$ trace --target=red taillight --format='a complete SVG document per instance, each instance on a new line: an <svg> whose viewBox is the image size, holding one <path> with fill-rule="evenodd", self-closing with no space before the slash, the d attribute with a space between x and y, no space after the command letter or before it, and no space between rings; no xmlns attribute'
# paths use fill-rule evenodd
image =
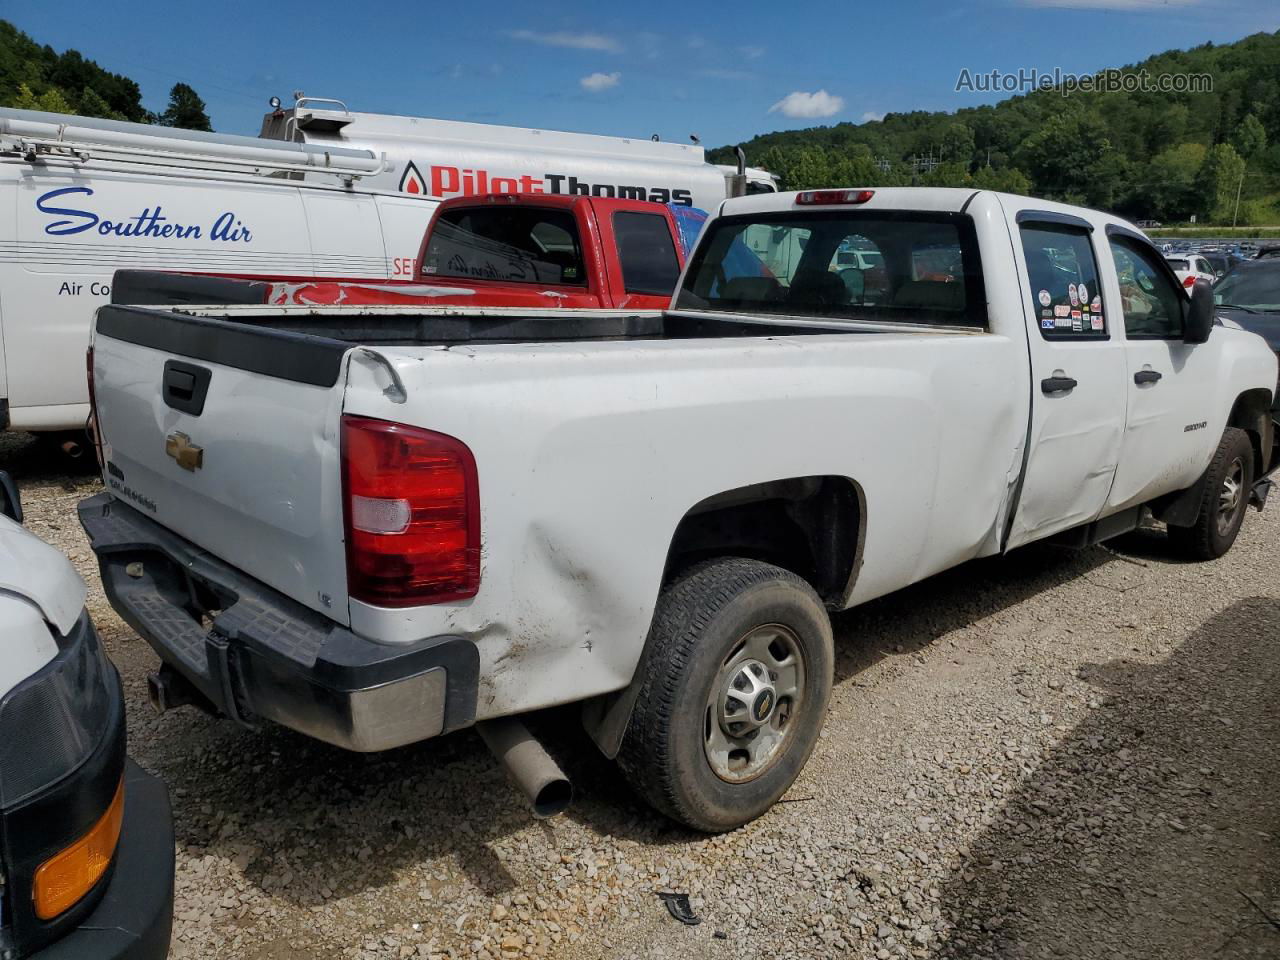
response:
<svg viewBox="0 0 1280 960"><path fill-rule="evenodd" d="M378 606L400 607L467 599L477 594L480 577L480 536L478 480L474 458L467 446L455 438L419 428L369 418L343 416L342 446L348 587L351 598Z"/></svg>
<svg viewBox="0 0 1280 960"><path fill-rule="evenodd" d="M1193 287L1197 279L1195 275L1190 275L1184 279L1183 284L1184 288L1189 289Z"/></svg>
<svg viewBox="0 0 1280 960"><path fill-rule="evenodd" d="M797 194L795 202L800 205L825 205L860 204L868 202L874 196L874 190L823 190L805 191Z"/></svg>
<svg viewBox="0 0 1280 960"><path fill-rule="evenodd" d="M86 425L86 430L94 448L96 457L100 470L105 470L105 460L101 436L98 424L94 376L94 349L91 343L86 352L86 373L90 412Z"/></svg>

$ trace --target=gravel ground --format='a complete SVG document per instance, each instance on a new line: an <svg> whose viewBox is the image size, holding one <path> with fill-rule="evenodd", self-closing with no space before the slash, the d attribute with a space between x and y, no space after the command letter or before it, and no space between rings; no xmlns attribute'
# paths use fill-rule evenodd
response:
<svg viewBox="0 0 1280 960"><path fill-rule="evenodd" d="M1280 958L1280 887L1280 506L1250 515L1233 553L1212 565L1179 564L1154 528L1082 553L1039 547L971 564L836 618L837 674L830 715L815 755L782 804L752 825L720 838L691 834L642 807L582 733L572 711L550 712L533 723L574 779L579 798L570 812L549 822L533 821L478 739L469 732L374 757L348 754L275 727L251 734L185 709L157 719L146 702L145 679L155 657L105 603L73 505L100 485L26 439L0 439L0 466L12 469L24 488L29 528L69 554L90 586L90 608L125 682L132 756L169 782L179 845L173 957L267 958L362 957L601 958L1028 957ZM687 891L702 923L687 927L670 918L654 891Z"/></svg>

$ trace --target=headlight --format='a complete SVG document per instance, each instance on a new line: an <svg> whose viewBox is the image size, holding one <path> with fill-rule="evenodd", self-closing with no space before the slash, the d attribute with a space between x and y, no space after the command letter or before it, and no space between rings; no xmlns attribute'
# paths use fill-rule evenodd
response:
<svg viewBox="0 0 1280 960"><path fill-rule="evenodd" d="M67 637L59 639L59 652L52 661L0 698L0 808L11 809L79 767L98 745L108 724L111 705L108 683L115 683L90 620L85 612Z"/></svg>

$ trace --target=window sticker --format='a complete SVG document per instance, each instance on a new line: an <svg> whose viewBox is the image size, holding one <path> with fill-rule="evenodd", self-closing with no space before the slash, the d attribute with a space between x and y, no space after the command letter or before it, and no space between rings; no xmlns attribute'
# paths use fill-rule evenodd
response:
<svg viewBox="0 0 1280 960"><path fill-rule="evenodd" d="M1068 293L1070 304L1073 308L1078 307L1079 303L1077 285L1073 282L1068 285Z"/></svg>
<svg viewBox="0 0 1280 960"><path fill-rule="evenodd" d="M1038 295L1039 303L1044 307L1050 306L1052 302L1052 297L1047 289L1041 289Z"/></svg>
<svg viewBox="0 0 1280 960"><path fill-rule="evenodd" d="M1068 304L1060 304L1054 306L1054 316L1060 318L1069 318L1070 314L1070 308Z"/></svg>

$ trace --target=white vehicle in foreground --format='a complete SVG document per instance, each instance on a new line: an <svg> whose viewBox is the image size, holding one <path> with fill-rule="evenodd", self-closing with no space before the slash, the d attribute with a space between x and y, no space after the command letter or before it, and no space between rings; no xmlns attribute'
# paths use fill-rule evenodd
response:
<svg viewBox="0 0 1280 960"><path fill-rule="evenodd" d="M124 701L120 682L85 608L86 588L67 557L23 528L18 491L7 473L0 470L0 956L20 960L89 957L122 960L161 960L168 954L174 890L174 837L167 788L127 758Z"/></svg>
<svg viewBox="0 0 1280 960"><path fill-rule="evenodd" d="M1250 498L1260 507L1275 454L1271 411L1278 361L1258 336L1214 325L1207 284L1186 295L1151 242L1126 222L1089 210L980 190L886 189L814 191L729 200L704 228L667 312L375 308L100 308L91 358L106 491L79 505L112 604L164 660L152 683L157 703L196 701L247 724L269 719L353 750L381 750L475 724L542 813L566 802L568 782L514 717L554 705L581 701L586 729L654 807L699 830L724 831L763 813L793 782L818 738L832 685L831 615L961 563L1051 537L1081 546L1133 529L1147 509L1168 523L1173 544L1191 558L1214 559L1232 546ZM840 246L882 254L859 285L840 276ZM804 248L781 273L761 261L770 248Z"/></svg>
<svg viewBox="0 0 1280 960"><path fill-rule="evenodd" d="M1177 278L1184 288L1190 289L1197 281L1202 279L1210 283L1216 282L1217 276L1208 261L1198 254L1189 254L1184 256L1167 256L1166 259Z"/></svg>

